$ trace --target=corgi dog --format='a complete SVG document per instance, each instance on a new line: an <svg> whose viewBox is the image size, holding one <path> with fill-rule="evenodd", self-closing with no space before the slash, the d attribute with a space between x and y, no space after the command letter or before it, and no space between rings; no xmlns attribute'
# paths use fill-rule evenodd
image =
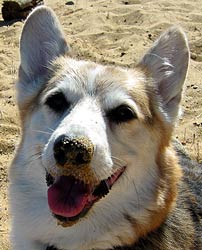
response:
<svg viewBox="0 0 202 250"><path fill-rule="evenodd" d="M202 167L190 160L178 143L172 142L172 133L179 116L183 85L186 77L189 61L189 50L186 36L180 28L172 27L162 34L134 68L115 67L72 58L69 45L65 41L64 35L55 13L48 7L43 6L35 9L29 16L25 23L20 40L20 64L17 85L17 101L20 113L22 132L21 140L9 172L10 184L9 188L10 204L10 212L12 217L11 242L13 250L111 250L202 250Z"/></svg>

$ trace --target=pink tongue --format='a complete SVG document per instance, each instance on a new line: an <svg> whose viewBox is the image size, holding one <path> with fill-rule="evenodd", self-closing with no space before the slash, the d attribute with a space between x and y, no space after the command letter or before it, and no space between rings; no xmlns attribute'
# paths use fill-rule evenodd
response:
<svg viewBox="0 0 202 250"><path fill-rule="evenodd" d="M72 217L78 215L84 208L88 200L89 194L90 196L89 189L89 188L81 182L74 182L76 181L74 177L68 176L61 176L48 190L48 202L50 209L54 214L59 215L66 217Z"/></svg>

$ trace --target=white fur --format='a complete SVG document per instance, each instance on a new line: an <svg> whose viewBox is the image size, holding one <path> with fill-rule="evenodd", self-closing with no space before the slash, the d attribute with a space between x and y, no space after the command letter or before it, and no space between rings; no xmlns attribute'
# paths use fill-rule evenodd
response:
<svg viewBox="0 0 202 250"><path fill-rule="evenodd" d="M110 81L110 75L105 75L107 67L98 65L88 69L89 62L79 62L75 60L66 58L66 65L64 65L64 76L55 82L52 87L41 93L35 108L30 109L24 121L23 139L10 170L10 194L12 221L12 237L13 250L45 250L47 245L52 245L65 250L74 250L109 249L122 244L131 235L135 241L136 236L134 229L123 215L128 214L142 223L146 222L149 215L148 209L155 209L154 198L154 192L159 178L159 174L155 159L158 138L154 138L148 129L138 119L122 126L117 126L114 130L109 127L105 113L123 103L133 108L139 117L143 116L141 109L130 96L127 90L117 82L113 82L95 96L91 95L96 86L98 79L103 76ZM71 227L65 228L57 224L49 209L47 199L47 187L45 179L45 170L57 172L57 168L53 154L53 145L56 138L63 134L73 136L87 136L93 143L95 150L91 164L93 171L100 180L107 178L120 166L126 166L126 171L114 185L108 195L95 204L85 217ZM19 106L21 107L38 94L43 86L43 76L38 77L38 72L42 72L38 63L41 59L39 55L35 53L35 48L42 50L45 43L39 39L49 40L52 45L48 55L43 62L48 68L50 64L57 56L63 55L66 47L62 34L55 16L51 10L43 6L35 10L26 22L21 41L21 72L18 84ZM140 63L140 67L148 67L151 71L156 82L160 82L166 78L167 92L162 91L158 92L166 106L162 106L164 112L174 121L178 110L178 98L174 96L180 96L185 73L179 77L179 60L185 60L186 54L179 49L174 50L180 59L176 61L172 52L166 53L176 46L186 51L186 42L180 31L176 29L164 34ZM54 113L44 104L49 95L58 90L62 91L72 106L71 111L67 110L62 116ZM143 79L133 78L127 70L120 69L120 73L127 75L126 84L131 85ZM65 68L69 70L69 65L76 69L74 73L79 74L83 77L78 81L70 74L66 74ZM36 42L36 48L30 47L30 38ZM42 25L35 21L40 18L47 21ZM170 85L170 77L174 77L174 90ZM166 75L157 70L162 67ZM85 73L80 72L80 68L86 68ZM40 35L45 30L45 37ZM164 52L166 59L158 60L159 57L164 59ZM29 28L34 25L34 30ZM176 68L177 74L173 73Z"/></svg>

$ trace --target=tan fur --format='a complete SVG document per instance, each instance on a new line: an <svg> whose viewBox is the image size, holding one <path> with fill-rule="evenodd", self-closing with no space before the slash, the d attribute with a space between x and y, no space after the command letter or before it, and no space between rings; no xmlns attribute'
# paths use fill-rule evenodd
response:
<svg viewBox="0 0 202 250"><path fill-rule="evenodd" d="M150 100L152 100L148 98L147 92L141 89L142 85L138 85L138 87L131 91L132 95L135 100L139 105L144 112L142 113L145 121L148 121L148 117L150 122L146 122L147 129L153 134L154 140L158 137L158 151L156 157L156 161L159 168L159 182L158 186L156 190L156 209L149 211L150 214L143 224L137 220L129 217L128 219L134 228L135 234L137 236L136 241L140 238L145 237L148 233L156 230L164 221L167 216L175 205L177 194L177 185L182 177L182 173L181 169L178 164L178 160L174 150L172 149L172 145L170 145L171 136L171 132L169 128L165 128L165 124L161 120L155 113L151 119L151 113L153 113L150 106Z"/></svg>

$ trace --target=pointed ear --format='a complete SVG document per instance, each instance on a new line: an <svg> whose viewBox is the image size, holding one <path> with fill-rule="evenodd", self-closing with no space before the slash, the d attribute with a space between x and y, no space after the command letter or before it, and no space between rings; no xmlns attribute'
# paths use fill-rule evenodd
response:
<svg viewBox="0 0 202 250"><path fill-rule="evenodd" d="M185 35L181 29L177 27L171 27L170 29L161 35L159 39L155 42L153 46L145 55L140 62L139 65L146 73L150 77L152 77L156 85L159 94L162 101L163 109L170 121L174 122L178 116L179 109L179 105L181 100L182 92L183 85L186 77L188 67L189 59L189 50L187 40Z"/></svg>
<svg viewBox="0 0 202 250"><path fill-rule="evenodd" d="M63 33L60 27L59 21L53 11L50 8L42 6L35 9L28 17L25 23L22 33L20 43L20 50L21 62L19 75L20 79L26 81L35 79L37 77L45 74L47 70L47 67L51 61L57 57L66 53L69 49L65 41ZM21 78L26 78L22 79Z"/></svg>

